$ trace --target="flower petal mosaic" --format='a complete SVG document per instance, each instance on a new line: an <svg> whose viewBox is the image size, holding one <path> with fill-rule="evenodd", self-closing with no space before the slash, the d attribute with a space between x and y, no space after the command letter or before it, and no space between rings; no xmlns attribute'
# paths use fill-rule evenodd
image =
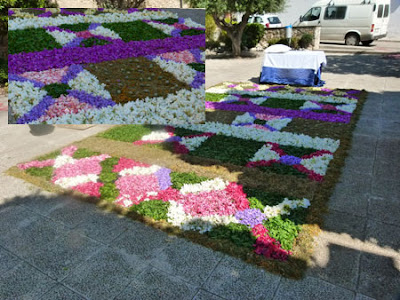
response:
<svg viewBox="0 0 400 300"><path fill-rule="evenodd" d="M303 276L312 253L312 238L318 232L331 193L338 180L347 152L351 146L351 135L367 92L354 90L332 90L317 88L300 88L285 86L258 85L250 82L240 83L226 82L209 89L206 94L206 121L200 124L127 125L117 126L52 154L19 165L13 170L16 175L36 183L38 177L58 188L72 190L142 216L138 219L154 226L214 249L259 265L274 272L296 278ZM72 111L77 104L92 106L107 103L94 101L95 96L107 101L103 90L99 89L85 102L78 101L84 91L79 91L47 104L51 111L59 111L63 102ZM20 89L25 86L34 94L41 95L42 77L33 77L14 82ZM66 82L81 72L80 66L70 70L63 70L56 74ZM191 63L199 55L182 51L179 57ZM175 61L161 65L163 69L176 68ZM160 58L150 57L151 62L158 65ZM33 99L29 98L28 105L37 105ZM178 28L191 25L180 22ZM164 28L155 22L157 28Z"/></svg>
<svg viewBox="0 0 400 300"><path fill-rule="evenodd" d="M93 10L45 9L45 12L32 9L15 9L9 20L9 107L12 118L9 123L26 124L97 124L101 123L116 124L180 124L190 122L198 123L205 121L204 108L204 97L205 83L204 66L205 28L189 19L179 18L177 14L157 9L117 10L104 9Z"/></svg>

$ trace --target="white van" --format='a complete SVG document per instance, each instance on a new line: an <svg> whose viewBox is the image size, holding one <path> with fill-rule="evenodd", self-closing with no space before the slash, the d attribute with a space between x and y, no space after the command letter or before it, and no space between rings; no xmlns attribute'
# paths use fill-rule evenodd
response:
<svg viewBox="0 0 400 300"><path fill-rule="evenodd" d="M390 11L390 0L323 0L315 3L309 11L293 24L293 26L321 26L321 33L320 40L344 40L347 45L357 45L361 42L365 46L369 45L372 41L385 37L387 33Z"/></svg>

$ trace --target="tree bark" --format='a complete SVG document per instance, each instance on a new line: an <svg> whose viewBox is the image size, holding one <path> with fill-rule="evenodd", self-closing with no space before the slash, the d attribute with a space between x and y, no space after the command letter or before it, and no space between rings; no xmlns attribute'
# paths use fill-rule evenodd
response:
<svg viewBox="0 0 400 300"><path fill-rule="evenodd" d="M228 37L231 39L232 43L232 55L235 57L240 56L241 52L241 42L244 29L248 22L248 21L250 14L249 12L246 12L242 18L242 21L238 24L232 24L226 23L224 19L221 20L216 14L213 14L213 17L216 24L219 28L227 32Z"/></svg>

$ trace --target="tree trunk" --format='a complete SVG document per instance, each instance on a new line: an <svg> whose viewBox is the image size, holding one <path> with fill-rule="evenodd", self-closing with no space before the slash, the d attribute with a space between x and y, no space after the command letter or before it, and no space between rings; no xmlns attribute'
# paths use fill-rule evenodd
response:
<svg viewBox="0 0 400 300"><path fill-rule="evenodd" d="M233 35L230 37L232 41L232 55L235 57L240 56L241 52L241 38L240 36L240 40L237 35Z"/></svg>

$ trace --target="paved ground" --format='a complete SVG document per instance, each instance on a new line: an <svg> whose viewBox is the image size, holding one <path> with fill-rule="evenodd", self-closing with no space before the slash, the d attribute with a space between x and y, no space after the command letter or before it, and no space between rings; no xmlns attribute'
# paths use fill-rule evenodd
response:
<svg viewBox="0 0 400 300"><path fill-rule="evenodd" d="M378 40L373 42L370 46L362 46L360 43L360 46L347 46L343 43L325 42L320 44L320 50L330 53L351 53L356 54L356 53L360 54L381 53L400 53L400 41L384 40Z"/></svg>
<svg viewBox="0 0 400 300"><path fill-rule="evenodd" d="M44 192L18 179L0 174L0 299L229 299L394 299L400 294L400 204L399 171L400 159L400 87L398 61L386 60L377 57L365 59L361 56L328 56L329 66L323 75L328 87L364 88L371 92L354 135L353 148L347 160L342 177L330 201L330 210L323 233L317 239L313 265L304 280L295 281L276 276L235 259L181 239L171 237L133 221L101 211L92 205L78 202L73 199ZM25 125L7 125L7 113L0 110L0 172L20 162L96 133L106 127L95 126L85 130L76 130L46 126L30 128ZM261 61L250 59L207 61L207 86L226 80L242 81L257 77Z"/></svg>

